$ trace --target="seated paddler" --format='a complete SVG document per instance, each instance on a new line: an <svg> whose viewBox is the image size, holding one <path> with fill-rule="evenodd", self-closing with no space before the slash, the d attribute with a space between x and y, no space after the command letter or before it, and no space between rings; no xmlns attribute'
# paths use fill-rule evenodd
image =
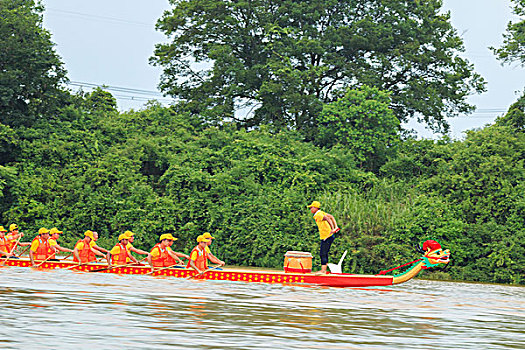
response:
<svg viewBox="0 0 525 350"><path fill-rule="evenodd" d="M175 266L178 264L182 265L183 263L180 257L189 258L186 254L175 252L170 247L177 238L174 237L170 234L162 234L159 239L159 243L156 244L152 249L148 257L148 261L153 271L157 268Z"/></svg>
<svg viewBox="0 0 525 350"><path fill-rule="evenodd" d="M204 238L209 239L209 240L205 249L208 256L208 258L212 263L217 264L221 266L225 266L225 262L221 260L214 256L211 252L210 246L212 242L215 238L209 232L205 232L203 235Z"/></svg>
<svg viewBox="0 0 525 350"><path fill-rule="evenodd" d="M134 247L132 243L134 242L135 233L129 230L124 232L125 235L128 236L129 241L127 245L127 247L128 251L136 253L136 254L149 256L151 254L148 252ZM128 257L127 261L128 263L132 261Z"/></svg>
<svg viewBox="0 0 525 350"><path fill-rule="evenodd" d="M80 263L78 264L83 264L96 261L96 255L104 257L105 255L98 250L94 248L96 245L94 238L93 231L87 230L84 234L84 239L79 240L76 244L73 252L74 256L74 261ZM108 263L109 265L109 258Z"/></svg>
<svg viewBox="0 0 525 350"><path fill-rule="evenodd" d="M3 226L0 226L0 254L2 258L10 257L12 255L9 248L8 239L6 235L7 231Z"/></svg>
<svg viewBox="0 0 525 350"><path fill-rule="evenodd" d="M52 257L51 256L50 260L57 260L56 257L56 252L59 251L71 253L73 253L73 250L65 247L60 246L57 242L60 236L60 234L63 234L63 231L58 230L58 228L54 227L50 230L49 235L50 233L50 238L48 239L48 243L50 248Z"/></svg>
<svg viewBox="0 0 525 350"><path fill-rule="evenodd" d="M29 252L30 260L32 266L36 266L35 261L44 261L49 259L51 255L51 249L48 242L50 235L50 231L46 228L43 227L39 229L38 234L33 240Z"/></svg>
<svg viewBox="0 0 525 350"><path fill-rule="evenodd" d="M120 266L128 264L128 259L138 264L138 260L133 256L128 248L129 240L129 236L125 233L118 236L119 243L114 246L109 253L111 258L110 259L111 263L109 264L115 266Z"/></svg>
<svg viewBox="0 0 525 350"><path fill-rule="evenodd" d="M197 237L198 244L194 248L190 254L190 258L188 263L187 268L192 268L198 272L199 274L207 270L207 266L208 255L206 251L206 246L207 248L208 242L212 239L208 238L205 238L204 235L201 235Z"/></svg>

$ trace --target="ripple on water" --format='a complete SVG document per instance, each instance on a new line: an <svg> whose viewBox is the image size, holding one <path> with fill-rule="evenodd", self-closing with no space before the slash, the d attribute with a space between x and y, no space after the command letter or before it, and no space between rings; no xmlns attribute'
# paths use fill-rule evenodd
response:
<svg viewBox="0 0 525 350"><path fill-rule="evenodd" d="M446 346L453 349L521 349L525 341L525 289L520 287L415 280L392 288L349 288L345 289L217 281L202 281L122 275L92 274L62 270L42 271L20 268L2 268L0 292L3 313L0 319L0 347L5 348L20 348L26 346L39 349L186 348L218 349L223 348L250 349L300 348L317 349L420 349Z"/></svg>

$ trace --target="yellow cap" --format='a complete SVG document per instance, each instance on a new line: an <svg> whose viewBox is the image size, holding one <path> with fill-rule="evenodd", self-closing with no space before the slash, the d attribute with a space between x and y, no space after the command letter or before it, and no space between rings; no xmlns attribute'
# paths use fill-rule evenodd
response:
<svg viewBox="0 0 525 350"><path fill-rule="evenodd" d="M135 233L131 231L127 230L129 231L125 231L124 234L125 235L129 237L127 238L129 238L135 235Z"/></svg>
<svg viewBox="0 0 525 350"><path fill-rule="evenodd" d="M172 240L176 240L178 239L174 237L170 234L162 234L160 237L159 241L161 241L165 239Z"/></svg>
<svg viewBox="0 0 525 350"><path fill-rule="evenodd" d="M203 236L205 235L200 235L197 237L197 241L198 243L202 242L206 242L206 243L210 241L210 238L207 238Z"/></svg>
<svg viewBox="0 0 525 350"><path fill-rule="evenodd" d="M214 239L216 238L212 236L209 232L205 232L202 236L207 239Z"/></svg>
<svg viewBox="0 0 525 350"><path fill-rule="evenodd" d="M39 229L38 234L45 234L51 232L46 228L43 227Z"/></svg>
<svg viewBox="0 0 525 350"><path fill-rule="evenodd" d="M120 234L118 238L119 242L120 241L124 239L128 240L129 238L129 236L124 233L125 234Z"/></svg>
<svg viewBox="0 0 525 350"><path fill-rule="evenodd" d="M320 202L316 201L313 201L309 206L308 204L308 208L314 207L319 209L321 205Z"/></svg>
<svg viewBox="0 0 525 350"><path fill-rule="evenodd" d="M92 239L94 239L93 234L94 233L90 230L86 230L88 231L85 231L84 235Z"/></svg>
<svg viewBox="0 0 525 350"><path fill-rule="evenodd" d="M9 227L9 231L13 231L18 229L18 225L16 224L11 224Z"/></svg>
<svg viewBox="0 0 525 350"><path fill-rule="evenodd" d="M0 232L7 232L7 230L2 226L0 226Z"/></svg>
<svg viewBox="0 0 525 350"><path fill-rule="evenodd" d="M55 227L54 227L49 231L50 235L52 235L56 233L59 233L60 234L64 232L59 230Z"/></svg>

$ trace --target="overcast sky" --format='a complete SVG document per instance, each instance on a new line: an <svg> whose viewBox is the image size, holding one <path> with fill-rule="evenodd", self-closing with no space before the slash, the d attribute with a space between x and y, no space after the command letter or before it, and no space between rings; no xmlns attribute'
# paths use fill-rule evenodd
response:
<svg viewBox="0 0 525 350"><path fill-rule="evenodd" d="M140 109L147 99L158 99L165 103L171 101L158 92L157 86L161 72L159 68L152 67L148 62L153 52L155 44L166 40L162 34L155 31L154 26L157 20L169 6L168 0L43 0L46 10L44 17L44 26L52 33L52 39L56 44L56 49L64 62L75 90L82 84L84 91L90 91L89 84L106 85L110 87L125 89L109 89L118 100L119 109L124 110L131 108ZM505 111L518 97L525 86L525 68L516 64L509 66L502 66L487 47L500 45L508 21L518 19L511 13L510 0L444 0L444 9L450 11L453 25L464 40L466 51L465 55L475 68L487 81L487 93L473 96L468 100L478 108L471 116L462 116L450 120L452 136L457 138L461 137L464 130L480 127L491 122ZM432 137L431 133L415 123L409 123L409 127L415 128L421 136Z"/></svg>

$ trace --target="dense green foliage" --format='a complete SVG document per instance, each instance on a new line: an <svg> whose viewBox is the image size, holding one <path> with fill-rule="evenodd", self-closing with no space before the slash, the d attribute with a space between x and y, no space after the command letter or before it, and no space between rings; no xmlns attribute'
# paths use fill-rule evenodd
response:
<svg viewBox="0 0 525 350"><path fill-rule="evenodd" d="M120 232L130 229L137 233L136 245L148 251L163 232L172 232L180 239L174 244L177 250L189 252L199 234L209 230L217 239L212 247L214 253L229 264L281 267L286 250L300 250L314 252L314 265L319 266L318 250L320 245L317 229L306 204L316 199L322 202L322 209L334 215L342 228L329 255L334 263L346 249L349 253L344 265L345 272L372 273L410 261L419 256L413 246L433 238L452 251L450 269L433 274L436 278L525 284L525 137L523 124L524 104L522 96L496 124L469 133L464 141L402 139L399 123L399 111L421 111L415 104L428 104L428 112L440 109L437 100L419 99L423 95L447 101L437 90L441 78L429 79L403 71L411 79L399 81L397 72L384 75L405 87L393 92L375 78L394 61L397 68L431 66L438 52L452 59L447 53L459 45L446 17L435 14L439 1L395 2L391 14L377 17L378 8L392 2L374 2L369 16L357 10L353 29L362 34L347 46L340 42L345 26L318 33L318 27L307 25L312 10L319 10L318 22L323 20L329 4L339 11L349 8L348 2L285 1L287 8L268 2L181 1L173 11L189 13L222 15L209 26L228 25L248 31L240 33L241 43L223 43L215 37L201 38L206 45L195 48L197 33L175 55L193 47L196 58L216 60L217 77L228 80L226 85L213 79L198 87L190 78L185 103L168 108L152 102L140 111L118 112L114 96L100 89L84 95L73 96L56 88L63 76L47 32L39 27L39 10L32 1L1 1L2 31L33 27L28 39L6 51L0 46L3 64L0 121L0 225L16 222L31 240L40 227L58 227L66 232L60 242L67 247L80 238L87 228L100 232L99 245L111 248ZM308 91L315 83L304 78L312 74L313 80L331 76L322 64L308 65L308 74L293 76L307 64L299 59L312 49L316 53L324 39L328 45L362 49L339 56L311 56L352 72L354 78L370 84L338 91L328 102ZM271 107L262 99L264 109L255 114L262 118L247 131L245 122L208 123L210 114L198 105L222 107L211 112L232 118L231 102L239 95L229 89L243 86L242 81L254 82L249 93L277 96L274 106L283 106L282 114L263 110ZM311 36L294 50L281 48L253 65L221 50L229 47L239 49L251 38L270 45L287 44L282 39L299 37L293 16ZM477 80L464 61L455 60L462 74L442 71L440 77L455 85L468 76L472 79L452 91L446 84L441 87L460 99L449 102L458 109L467 108L462 99ZM274 26L260 33L252 28L236 27L233 10L261 9L263 3L274 7L248 15L278 16ZM43 52L56 71L16 63L20 50ZM296 127L280 129L275 124L289 125L288 121L268 117L300 114L305 105L319 111L314 119L295 119ZM437 36L428 37L434 25L441 29L438 48L413 42L413 36L425 38L436 45ZM298 79L307 84L294 92L276 85ZM348 65L360 53L374 61L374 65ZM161 26L184 26L169 14L161 21ZM34 89L49 87L36 97L22 92L34 83ZM419 15L432 23L415 28L409 24ZM388 18L399 15L401 27L388 27ZM197 25L191 27L203 35L214 29ZM316 133L304 132L300 125L308 129L310 121L316 125ZM165 84L180 89L171 79L181 71L174 71ZM17 74L31 78L26 82L16 82ZM235 74L247 74L244 80L234 80ZM174 47L158 47L159 61L162 50ZM282 62L273 54L282 52ZM217 90L224 100L215 100ZM395 32L400 38L383 35ZM258 79L270 74L273 80Z"/></svg>
<svg viewBox="0 0 525 350"><path fill-rule="evenodd" d="M493 50L499 59L506 63L509 63L517 61L524 65L525 65L525 19L517 22L510 22L507 26L507 31L504 35L504 44L499 48L493 48ZM514 4L514 13L518 16L522 17L525 16L525 0L511 0Z"/></svg>
<svg viewBox="0 0 525 350"><path fill-rule="evenodd" d="M185 101L187 110L215 121L236 119L242 108L250 108L254 111L238 121L248 126L270 124L279 127L292 127L312 139L316 132L316 119L325 103L331 102L347 88L366 84L391 93L392 99L391 107L402 122L416 115L430 126L440 130L448 127L444 117L472 110L466 99L472 93L484 91L483 79L473 71L472 65L456 54L463 50L463 42L451 25L449 15L441 13L441 0L395 1L354 0L276 1L170 0L174 7L158 21L158 28L165 33L171 42L157 45L153 62L165 69L160 86L162 90Z"/></svg>
<svg viewBox="0 0 525 350"><path fill-rule="evenodd" d="M33 122L56 109L64 99L65 95L59 88L59 84L65 79L65 71L63 65L55 51L49 32L42 28L41 7L35 5L35 1L29 0L0 0L0 123L8 125L29 125Z"/></svg>

